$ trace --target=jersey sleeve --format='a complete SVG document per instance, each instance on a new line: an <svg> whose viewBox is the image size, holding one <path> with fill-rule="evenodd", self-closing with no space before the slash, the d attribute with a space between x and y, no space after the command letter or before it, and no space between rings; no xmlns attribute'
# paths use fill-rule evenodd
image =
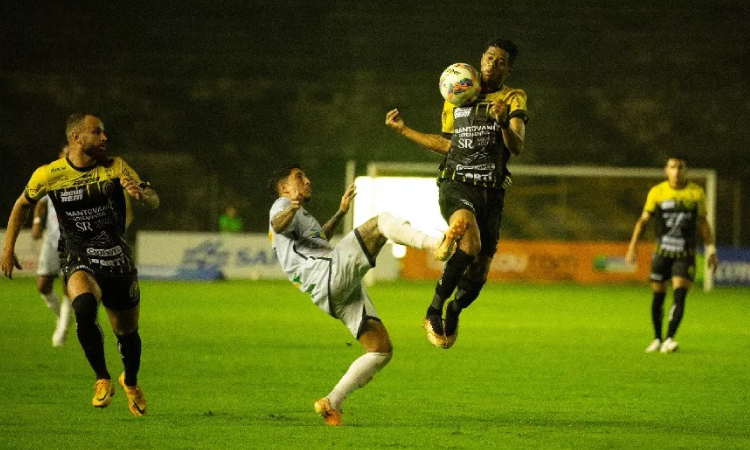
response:
<svg viewBox="0 0 750 450"><path fill-rule="evenodd" d="M656 207L656 186L649 191L646 201L643 210L652 213L655 211Z"/></svg>
<svg viewBox="0 0 750 450"><path fill-rule="evenodd" d="M441 130L443 134L452 134L454 131L454 118L453 111L456 106L445 100L441 117Z"/></svg>
<svg viewBox="0 0 750 450"><path fill-rule="evenodd" d="M519 117L526 123L528 122L529 118L527 106L527 95L523 90L515 89L508 94L507 98L507 102L509 106L509 120L515 117Z"/></svg>
<svg viewBox="0 0 750 450"><path fill-rule="evenodd" d="M291 204L291 200L285 197L280 197L273 204L269 214L269 229L272 230L271 221L275 216L285 209ZM293 232L297 225L297 214L295 214L292 220L289 224L286 229L278 234L288 235Z"/></svg>
<svg viewBox="0 0 750 450"><path fill-rule="evenodd" d="M118 157L120 176L132 179L141 189L144 189L151 186L151 184L142 180L135 170L132 169L125 161Z"/></svg>
<svg viewBox="0 0 750 450"><path fill-rule="evenodd" d="M35 203L42 199L48 193L49 185L46 170L46 166L41 166L32 175L24 190L24 195L29 202Z"/></svg>

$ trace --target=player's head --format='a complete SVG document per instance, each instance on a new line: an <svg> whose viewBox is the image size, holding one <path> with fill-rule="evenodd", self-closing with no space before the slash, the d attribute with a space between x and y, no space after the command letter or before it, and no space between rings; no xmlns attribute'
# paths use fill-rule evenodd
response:
<svg viewBox="0 0 750 450"><path fill-rule="evenodd" d="M510 73L514 64L518 51L516 44L512 40L498 38L494 38L488 42L481 59L481 71L482 82L487 85L493 87L498 87L502 85L505 79Z"/></svg>
<svg viewBox="0 0 750 450"><path fill-rule="evenodd" d="M66 128L66 135L68 140L68 144L71 149L75 148L79 148L87 155L96 158L103 157L106 152L106 148L107 138L104 132L104 126L101 120L95 115L83 113L75 113L68 117Z"/></svg>
<svg viewBox="0 0 750 450"><path fill-rule="evenodd" d="M299 164L290 164L281 167L274 172L269 180L269 188L273 191L274 195L286 197L293 200L298 198L304 202L310 201L312 194L311 183L300 166Z"/></svg>
<svg viewBox="0 0 750 450"><path fill-rule="evenodd" d="M684 186L686 182L687 161L682 155L669 155L666 160L665 171L670 186L674 188L679 188Z"/></svg>

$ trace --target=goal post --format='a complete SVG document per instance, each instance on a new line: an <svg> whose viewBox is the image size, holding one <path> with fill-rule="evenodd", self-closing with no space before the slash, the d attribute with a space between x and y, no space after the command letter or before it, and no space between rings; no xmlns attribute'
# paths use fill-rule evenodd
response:
<svg viewBox="0 0 750 450"><path fill-rule="evenodd" d="M509 191L512 196L505 209L501 239L516 238L531 240L559 239L574 242L580 240L629 241L633 226L639 215L650 187L665 179L664 169L624 167L521 165L508 165L514 179ZM433 230L448 228L438 211L436 178L437 163L391 162L369 162L366 168L366 176L358 177L355 162L347 163L346 184L357 183L358 193L354 203L354 212L346 223L348 231L365 219L386 209L403 216L419 227ZM690 169L687 178L704 186L706 194L707 219L715 233L716 215L717 177L715 169ZM703 285L705 291L713 290L713 274L708 268L704 257Z"/></svg>

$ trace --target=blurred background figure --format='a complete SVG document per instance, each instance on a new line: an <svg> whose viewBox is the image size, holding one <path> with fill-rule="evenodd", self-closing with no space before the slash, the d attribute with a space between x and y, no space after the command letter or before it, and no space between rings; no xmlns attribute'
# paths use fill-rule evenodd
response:
<svg viewBox="0 0 750 450"><path fill-rule="evenodd" d="M43 239L37 266L37 290L44 301L57 317L57 323L52 338L52 344L55 348L65 344L68 330L72 317L71 305L64 284L62 301L53 288L54 282L60 273L60 263L58 253L58 243L60 235L59 224L54 206L47 195L35 205L33 223L30 236L35 240ZM68 149L66 145L58 154L58 159L66 158Z"/></svg>
<svg viewBox="0 0 750 450"><path fill-rule="evenodd" d="M224 213L220 216L219 221L219 226L220 232L225 233L239 233L243 231L243 220L238 214L237 210L235 206L230 204L226 208Z"/></svg>

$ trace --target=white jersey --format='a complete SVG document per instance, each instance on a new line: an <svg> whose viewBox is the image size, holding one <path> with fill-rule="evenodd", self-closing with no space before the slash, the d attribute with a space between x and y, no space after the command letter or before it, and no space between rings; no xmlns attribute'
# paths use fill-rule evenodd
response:
<svg viewBox="0 0 750 450"><path fill-rule="evenodd" d="M47 212L45 224L45 233L37 265L37 275L44 276L57 276L60 270L60 264L58 252L58 245L60 237L60 232L59 223L56 211L52 202L47 195L39 201L47 201Z"/></svg>
<svg viewBox="0 0 750 450"><path fill-rule="evenodd" d="M319 222L308 212L302 207L296 211L294 218L283 232L277 234L270 224L270 220L277 214L287 208L292 201L285 197L281 197L275 201L270 211L269 222L269 234L272 246L283 270L291 282L303 291L309 292L311 288L318 280L308 276L309 270L317 259L328 257L333 248L327 239Z"/></svg>
<svg viewBox="0 0 750 450"><path fill-rule="evenodd" d="M360 236L356 232L350 232L334 247L329 243L318 221L303 208L299 209L290 223L282 233L276 233L270 225L270 219L286 208L292 201L282 196L271 207L269 221L269 235L274 252L289 280L302 291L310 294L312 301L322 310L331 316L342 321L356 338L359 338L363 323L368 319L380 320L369 296L361 281L367 272L374 264L363 247Z"/></svg>
<svg viewBox="0 0 750 450"><path fill-rule="evenodd" d="M46 231L45 240L51 243L54 243L55 247L56 247L60 237L59 221L57 215L55 208L51 200L46 195L41 201L47 201L47 211L45 227Z"/></svg>

